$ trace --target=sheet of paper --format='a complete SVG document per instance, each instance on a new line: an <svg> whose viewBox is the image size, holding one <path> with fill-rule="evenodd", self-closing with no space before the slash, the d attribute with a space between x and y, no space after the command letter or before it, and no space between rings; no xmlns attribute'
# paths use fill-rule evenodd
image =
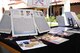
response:
<svg viewBox="0 0 80 53"><path fill-rule="evenodd" d="M49 33L54 34L62 34L64 30L64 28L60 27L57 27L50 29Z"/></svg>
<svg viewBox="0 0 80 53"><path fill-rule="evenodd" d="M51 28L49 32L48 33L52 34L56 34L61 35L65 32L63 31L66 31L71 28L65 27L54 27L56 28Z"/></svg>
<svg viewBox="0 0 80 53"><path fill-rule="evenodd" d="M60 37L55 36L57 37L50 35L46 35L42 36L42 39L49 42L56 44L60 44L69 40L69 39L64 38Z"/></svg>
<svg viewBox="0 0 80 53"><path fill-rule="evenodd" d="M60 44L69 40L70 39L63 38L59 38L51 41L49 41L56 44Z"/></svg>
<svg viewBox="0 0 80 53"><path fill-rule="evenodd" d="M65 32L76 33L80 33L80 29L70 29Z"/></svg>
<svg viewBox="0 0 80 53"><path fill-rule="evenodd" d="M46 45L43 43L39 43L31 47L25 47L24 43L22 42L29 42L30 44L30 40L22 40L20 41L16 41L16 42L19 46L22 50L27 50L34 49L47 46L48 45ZM23 44L23 46L21 46L19 45ZM27 45L27 44L26 43L26 45Z"/></svg>

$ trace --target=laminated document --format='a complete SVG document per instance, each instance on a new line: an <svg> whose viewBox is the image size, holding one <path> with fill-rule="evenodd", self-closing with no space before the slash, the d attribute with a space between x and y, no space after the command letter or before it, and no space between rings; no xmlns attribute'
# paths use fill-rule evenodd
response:
<svg viewBox="0 0 80 53"><path fill-rule="evenodd" d="M23 40L19 41L16 41L16 42L22 50L27 50L39 48L47 46L46 44L45 44L41 41L37 41L37 40L33 42L30 40Z"/></svg>
<svg viewBox="0 0 80 53"><path fill-rule="evenodd" d="M56 27L49 30L51 31L47 32L50 34L56 35L54 34L60 35L69 35L69 33L64 32L68 30L68 29L72 29L68 27ZM65 33L66 33L67 34L65 34Z"/></svg>
<svg viewBox="0 0 80 53"><path fill-rule="evenodd" d="M49 41L55 44L60 44L69 40L70 39L63 38L59 38L55 40L54 40Z"/></svg>
<svg viewBox="0 0 80 53"><path fill-rule="evenodd" d="M62 35L62 34L64 30L64 28L60 27L57 27L50 29L51 30L47 33L54 34Z"/></svg>
<svg viewBox="0 0 80 53"><path fill-rule="evenodd" d="M11 11L11 18L12 24L11 22L12 26L12 35L13 37L18 36L26 36L33 35L37 35L37 32L36 27L34 23L33 16L33 11L32 10L28 10L18 9L14 10L16 9L12 10Z"/></svg>
<svg viewBox="0 0 80 53"><path fill-rule="evenodd" d="M64 38L60 37L55 36L57 37L50 35L45 35L40 38L42 39L49 42L56 44L60 44L69 40L69 39Z"/></svg>
<svg viewBox="0 0 80 53"><path fill-rule="evenodd" d="M80 33L80 29L70 29L65 32L72 33Z"/></svg>

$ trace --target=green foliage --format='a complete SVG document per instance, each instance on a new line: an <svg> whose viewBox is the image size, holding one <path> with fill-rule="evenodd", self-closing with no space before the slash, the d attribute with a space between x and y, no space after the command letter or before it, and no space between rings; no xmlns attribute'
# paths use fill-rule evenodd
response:
<svg viewBox="0 0 80 53"><path fill-rule="evenodd" d="M46 19L48 24L50 27L58 25L54 23L56 23L56 20L54 16L48 16L50 17L45 17L45 19Z"/></svg>
<svg viewBox="0 0 80 53"><path fill-rule="evenodd" d="M50 17L46 17L44 18L48 21L46 22L56 22L56 20L54 16L48 16Z"/></svg>
<svg viewBox="0 0 80 53"><path fill-rule="evenodd" d="M80 14L77 14L77 16L80 20Z"/></svg>

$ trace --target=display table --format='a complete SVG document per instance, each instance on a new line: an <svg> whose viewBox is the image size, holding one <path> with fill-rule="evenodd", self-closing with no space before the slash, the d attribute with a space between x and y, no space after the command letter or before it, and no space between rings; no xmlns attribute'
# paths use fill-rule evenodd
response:
<svg viewBox="0 0 80 53"><path fill-rule="evenodd" d="M31 50L22 50L16 43L15 40L10 41L10 40L4 40L4 39L0 39L0 46L4 47L5 49L9 50L11 53L38 53L39 52L39 53L48 52L51 53L52 52L58 53L59 51L60 53L64 53L64 51L67 52L73 53L77 51L75 50L79 44L80 44L77 42L77 39L79 39L79 37L78 36L80 36L79 34L75 34L71 36L66 38L69 38L70 40L66 42L58 45L49 42L51 42L43 41L45 44L49 45L45 47L42 47L43 48L31 49ZM65 50L63 51L63 50ZM23 38L24 39L24 38ZM76 43L76 44L75 43ZM78 44L77 43L78 43Z"/></svg>

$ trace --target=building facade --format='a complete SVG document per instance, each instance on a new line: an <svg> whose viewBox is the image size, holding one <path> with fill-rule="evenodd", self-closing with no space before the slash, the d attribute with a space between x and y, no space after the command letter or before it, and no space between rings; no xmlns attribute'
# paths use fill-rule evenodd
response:
<svg viewBox="0 0 80 53"><path fill-rule="evenodd" d="M56 15L57 16L57 15L62 15L62 12L63 12L64 2L65 2L64 0L60 0L61 2L58 3L58 2L53 3L53 5L50 6L50 8L49 8L49 14L50 16L52 15L55 16ZM70 0L70 11L72 11L75 12L76 14L80 14L80 0ZM57 3L57 4L56 4Z"/></svg>
<svg viewBox="0 0 80 53"><path fill-rule="evenodd" d="M20 8L24 8L28 9L39 10L43 11L44 15L46 16L47 15L47 11L49 11L49 15L51 16L60 15L62 14L65 0L7 0L7 4L5 4L6 0L5 1L5 2L2 0L3 1L3 5L2 10L3 11L7 9L8 11L12 6L13 9ZM79 12L80 14L80 0L70 0L70 6L71 4L70 9L70 10L78 14ZM50 8L49 9L49 10L46 9ZM47 4L47 5L46 6L46 4Z"/></svg>
<svg viewBox="0 0 80 53"><path fill-rule="evenodd" d="M47 13L47 9L49 6L49 2L50 4L51 0L10 0L10 3L8 5L12 7L14 8L12 9L21 8L30 9L43 11L43 12L46 17ZM15 2L14 3L14 1L15 1Z"/></svg>

